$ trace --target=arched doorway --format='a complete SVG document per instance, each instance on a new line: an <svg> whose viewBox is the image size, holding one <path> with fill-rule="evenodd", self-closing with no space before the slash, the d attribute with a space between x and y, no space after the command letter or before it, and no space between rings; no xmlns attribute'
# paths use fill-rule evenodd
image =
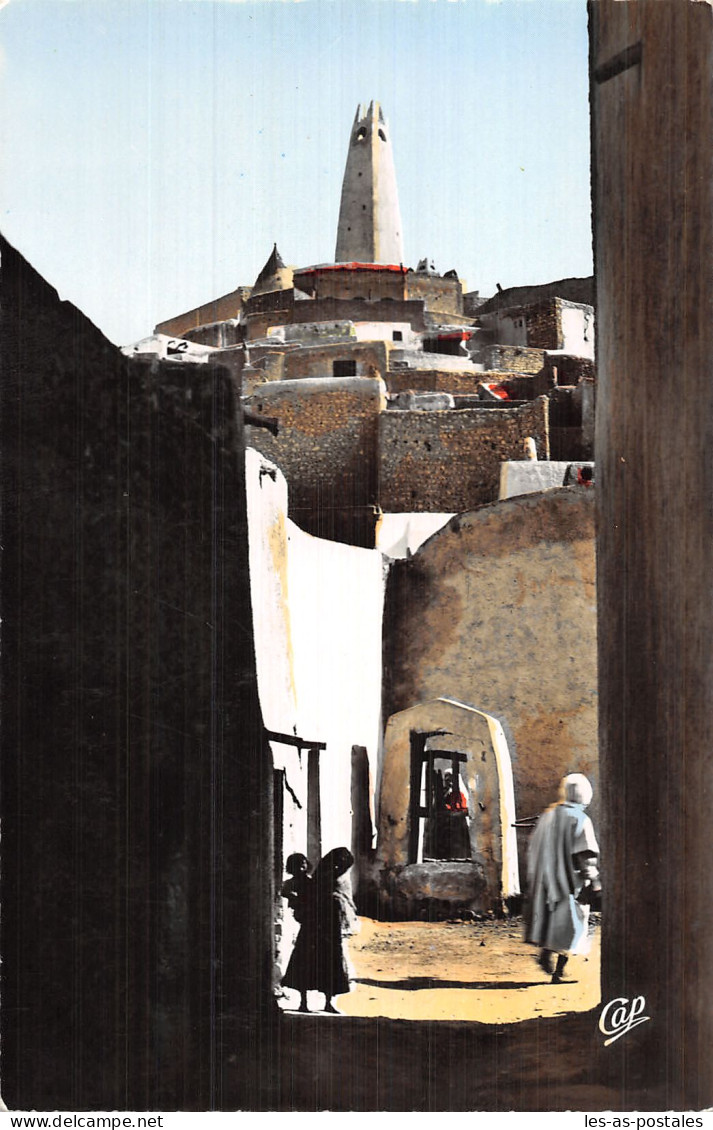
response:
<svg viewBox="0 0 713 1130"><path fill-rule="evenodd" d="M386 727L379 795L379 812L375 878L382 913L395 917L425 917L441 911L494 909L520 892L515 831L515 808L510 752L499 720L467 704L443 697L414 706L391 716Z"/></svg>

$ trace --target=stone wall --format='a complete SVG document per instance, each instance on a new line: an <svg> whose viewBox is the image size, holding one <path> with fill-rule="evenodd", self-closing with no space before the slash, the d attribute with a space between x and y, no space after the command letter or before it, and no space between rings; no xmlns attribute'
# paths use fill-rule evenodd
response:
<svg viewBox="0 0 713 1130"><path fill-rule="evenodd" d="M583 418L584 385L554 387L549 394L550 408L549 418L550 422L550 446L552 459L572 461L590 460L594 457L591 442L585 442Z"/></svg>
<svg viewBox="0 0 713 1130"><path fill-rule="evenodd" d="M532 400L539 396L545 395L553 388L554 378L552 372L543 367L538 373L517 375L509 373L496 373L489 379L493 379L505 389L510 399L517 400ZM485 379L488 379L488 375L484 374Z"/></svg>
<svg viewBox="0 0 713 1130"><path fill-rule="evenodd" d="M483 349L483 363L488 370L512 372L517 373L536 374L542 368L545 355L544 349L519 346L493 345Z"/></svg>
<svg viewBox="0 0 713 1130"><path fill-rule="evenodd" d="M592 308L586 305L575 303L559 297L554 297L522 308L519 312L508 311L507 314L518 313L525 318L528 346L550 350L567 350L571 353L593 358L594 321Z"/></svg>
<svg viewBox="0 0 713 1130"><path fill-rule="evenodd" d="M216 322L239 318L241 312L250 293L250 286L241 286L232 292L203 305L159 323L155 327L154 332L178 337L185 336L186 332L201 326L210 325Z"/></svg>
<svg viewBox="0 0 713 1130"><path fill-rule="evenodd" d="M264 292L251 297L246 305L247 338L252 339L264 337L270 327L291 322L295 301L295 293L293 288Z"/></svg>
<svg viewBox="0 0 713 1130"><path fill-rule="evenodd" d="M459 280L407 271L401 268L367 265L351 268L337 266L306 268L294 273L294 286L314 299L361 300L423 301L426 310L438 315L448 315L446 321L460 318L463 314L462 289Z"/></svg>
<svg viewBox="0 0 713 1130"><path fill-rule="evenodd" d="M398 561L392 568L388 582L385 618L385 672L384 717L443 695L494 715L503 725L512 756L517 817L535 815L556 798L558 780L568 771L584 771L597 786L597 719L594 494L576 487L508 500L454 518L408 561ZM523 876L526 837L519 844Z"/></svg>
<svg viewBox="0 0 713 1130"><path fill-rule="evenodd" d="M18 1109L236 1109L251 1100L225 1073L246 1032L261 1032L268 1015L271 949L271 881L253 865L268 854L272 780L257 699L251 626L242 448L232 381L223 371L204 365L130 362L3 242L0 270L2 373L0 404L3 560L1 583L3 732L2 786L2 1078L4 1102Z"/></svg>
<svg viewBox="0 0 713 1130"><path fill-rule="evenodd" d="M446 309L435 308L426 312L426 317L427 329L434 332L451 327L456 320L459 325L471 327L475 325L475 319L468 317L463 314Z"/></svg>
<svg viewBox="0 0 713 1130"><path fill-rule="evenodd" d="M457 354L446 352L440 352L432 348L433 342L425 339L422 348L410 347L404 347L398 343L394 344L389 357L390 368L396 371L411 368L415 370L434 370L438 371L475 374L481 371L468 354L464 353Z"/></svg>
<svg viewBox="0 0 713 1130"><path fill-rule="evenodd" d="M553 297L525 306L515 306L487 312L480 315L481 324L493 334L495 342L535 349L562 349L561 303L558 298Z"/></svg>
<svg viewBox="0 0 713 1130"><path fill-rule="evenodd" d="M498 498L500 462L521 458L524 438L534 437L540 458L548 458L548 403L544 397L517 408L475 408L435 411L387 411L384 381L359 376L352 378L303 379L265 383L244 399L247 411L278 420L279 434L275 437L265 429L250 427L248 442L282 469L290 488L290 513L299 526L310 533L373 548L377 512L461 512Z"/></svg>
<svg viewBox="0 0 713 1130"><path fill-rule="evenodd" d="M356 377L284 381L264 385L245 400L246 408L254 413L275 417L280 424L277 438L263 429L252 427L248 429L248 442L281 468L290 487L290 514L301 528L316 535L373 547L376 521L378 418L385 405L385 390L382 380Z"/></svg>
<svg viewBox="0 0 713 1130"><path fill-rule="evenodd" d="M296 323L349 320L353 322L380 321L399 323L408 323L414 331L423 332L426 327L423 301L386 298L382 300L374 299L368 301L364 298L339 298L319 297L312 300L304 300L296 301L289 321Z"/></svg>
<svg viewBox="0 0 713 1130"><path fill-rule="evenodd" d="M482 296L479 291L471 291L463 294L463 309L466 316L477 316L479 309L488 301L486 297Z"/></svg>
<svg viewBox="0 0 713 1130"><path fill-rule="evenodd" d="M243 327L236 317L229 320L223 320L204 324L194 329L186 329L183 336L188 340L198 344L207 345L223 349L232 347L242 343L244 336Z"/></svg>
<svg viewBox="0 0 713 1130"><path fill-rule="evenodd" d="M524 309L527 328L527 345L533 348L552 349L559 349L563 347L561 316L561 302L557 297L533 305Z"/></svg>
<svg viewBox="0 0 713 1130"><path fill-rule="evenodd" d="M243 394L250 393L252 385L262 382L279 381L284 378L285 360L289 353L300 347L291 344L287 345L280 343L275 345L269 344L251 345L245 349L246 362L242 388Z"/></svg>
<svg viewBox="0 0 713 1130"><path fill-rule="evenodd" d="M591 359L570 354L554 352L545 355L543 366L546 372L551 378L553 384L564 385L576 385L585 380L593 380L595 375L595 365Z"/></svg>
<svg viewBox="0 0 713 1130"><path fill-rule="evenodd" d="M362 299L368 301L388 299L400 301L406 298L405 279L406 273L403 268L370 264L351 267L340 265L307 268L294 272L294 287L315 299Z"/></svg>
<svg viewBox="0 0 713 1130"><path fill-rule="evenodd" d="M341 361L352 362L356 367L356 376L365 377L374 377L381 376L386 372L389 346L386 342L368 342L348 341L335 344L305 345L286 354L284 362L284 379L289 380L309 378L332 378L334 374L334 364Z"/></svg>
<svg viewBox="0 0 713 1130"><path fill-rule="evenodd" d="M460 372L452 370L432 368L426 369L409 368L405 369L391 369L384 375L389 393L396 393L409 390L418 391L437 391L448 392L454 395L462 395L477 396L480 385L489 376L481 372Z"/></svg>
<svg viewBox="0 0 713 1130"><path fill-rule="evenodd" d="M516 409L468 409L431 412L386 412L379 417L379 504L384 512L432 511L463 512L498 498L500 462L521 457L524 437L534 437L540 458L548 458L547 400L540 399Z"/></svg>
<svg viewBox="0 0 713 1130"><path fill-rule="evenodd" d="M560 298L572 303L594 307L596 299L593 276L585 278L570 278L539 285L514 287L501 290L480 304L479 313L484 313L526 306L549 299Z"/></svg>
<svg viewBox="0 0 713 1130"><path fill-rule="evenodd" d="M463 303L462 288L458 279L419 273L411 271L406 276L406 297L411 299L416 298L424 300L427 312L447 314L457 321L463 314Z"/></svg>

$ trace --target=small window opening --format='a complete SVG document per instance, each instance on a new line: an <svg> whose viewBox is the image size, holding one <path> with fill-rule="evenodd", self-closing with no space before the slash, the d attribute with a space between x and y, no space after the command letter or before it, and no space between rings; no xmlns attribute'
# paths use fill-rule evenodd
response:
<svg viewBox="0 0 713 1130"><path fill-rule="evenodd" d="M378 132L379 136L382 141L386 142L386 136L383 130L379 128Z"/></svg>
<svg viewBox="0 0 713 1130"><path fill-rule="evenodd" d="M332 371L333 377L353 377L357 375L356 360L352 359L333 360Z"/></svg>
<svg viewBox="0 0 713 1130"><path fill-rule="evenodd" d="M392 333L392 341L403 341L403 332L399 330L394 330Z"/></svg>
<svg viewBox="0 0 713 1130"><path fill-rule="evenodd" d="M424 735L411 735L420 739L412 749L412 809L411 814L413 862L470 860L472 856L468 823L468 805L466 789L462 776L462 769L467 757L465 753L425 749Z"/></svg>
<svg viewBox="0 0 713 1130"><path fill-rule="evenodd" d="M359 142L364 140L367 135L367 131L365 127L360 127L355 136L355 141Z"/></svg>

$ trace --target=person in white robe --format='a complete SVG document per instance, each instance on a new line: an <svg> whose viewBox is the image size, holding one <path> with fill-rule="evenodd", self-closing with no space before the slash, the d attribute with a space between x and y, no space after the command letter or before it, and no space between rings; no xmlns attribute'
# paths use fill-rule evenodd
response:
<svg viewBox="0 0 713 1130"><path fill-rule="evenodd" d="M570 774L561 781L559 802L542 813L532 834L528 854L528 875L529 899L526 908L526 941L541 948L537 961L547 973L552 975L552 983L561 983L569 955L586 953L588 948L588 926L590 906L601 889L598 867L599 849L592 822L585 810L592 798L592 786L583 774Z"/></svg>

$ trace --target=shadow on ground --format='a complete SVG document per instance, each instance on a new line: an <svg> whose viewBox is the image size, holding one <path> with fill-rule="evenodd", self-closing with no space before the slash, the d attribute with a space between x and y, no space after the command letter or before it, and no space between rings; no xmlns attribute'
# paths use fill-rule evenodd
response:
<svg viewBox="0 0 713 1130"><path fill-rule="evenodd" d="M514 981L477 981L471 982L451 980L444 980L426 977L414 977L397 980L381 981L358 977L354 983L374 987L412 991L426 989L432 990L445 989L480 990L498 991L541 987L541 981L520 982Z"/></svg>
<svg viewBox="0 0 713 1130"><path fill-rule="evenodd" d="M235 1062L236 1073L241 1074L241 1109L292 1111L585 1111L667 1110L662 1084L652 1084L646 1056L624 1059L624 1048L603 1048L597 1011L503 1025L472 1023L395 1021L378 1018L279 1013L269 1047L264 1046L257 1065L249 1054Z"/></svg>
<svg viewBox="0 0 713 1130"><path fill-rule="evenodd" d="M349 947L357 978L353 991L337 1000L344 1015L306 1014L280 1010L258 1073L243 1078L250 1109L317 1111L542 1111L661 1110L666 1099L657 1079L652 1086L645 1039L639 1029L628 1046L604 1048L599 1027L599 938L595 929L589 959L579 958L568 966L571 982L555 986L533 960L538 952L524 943L520 921L489 923L380 923L366 919ZM309 994L310 1009L322 1009L325 1000L320 994ZM249 1058L238 1069L249 1072Z"/></svg>

